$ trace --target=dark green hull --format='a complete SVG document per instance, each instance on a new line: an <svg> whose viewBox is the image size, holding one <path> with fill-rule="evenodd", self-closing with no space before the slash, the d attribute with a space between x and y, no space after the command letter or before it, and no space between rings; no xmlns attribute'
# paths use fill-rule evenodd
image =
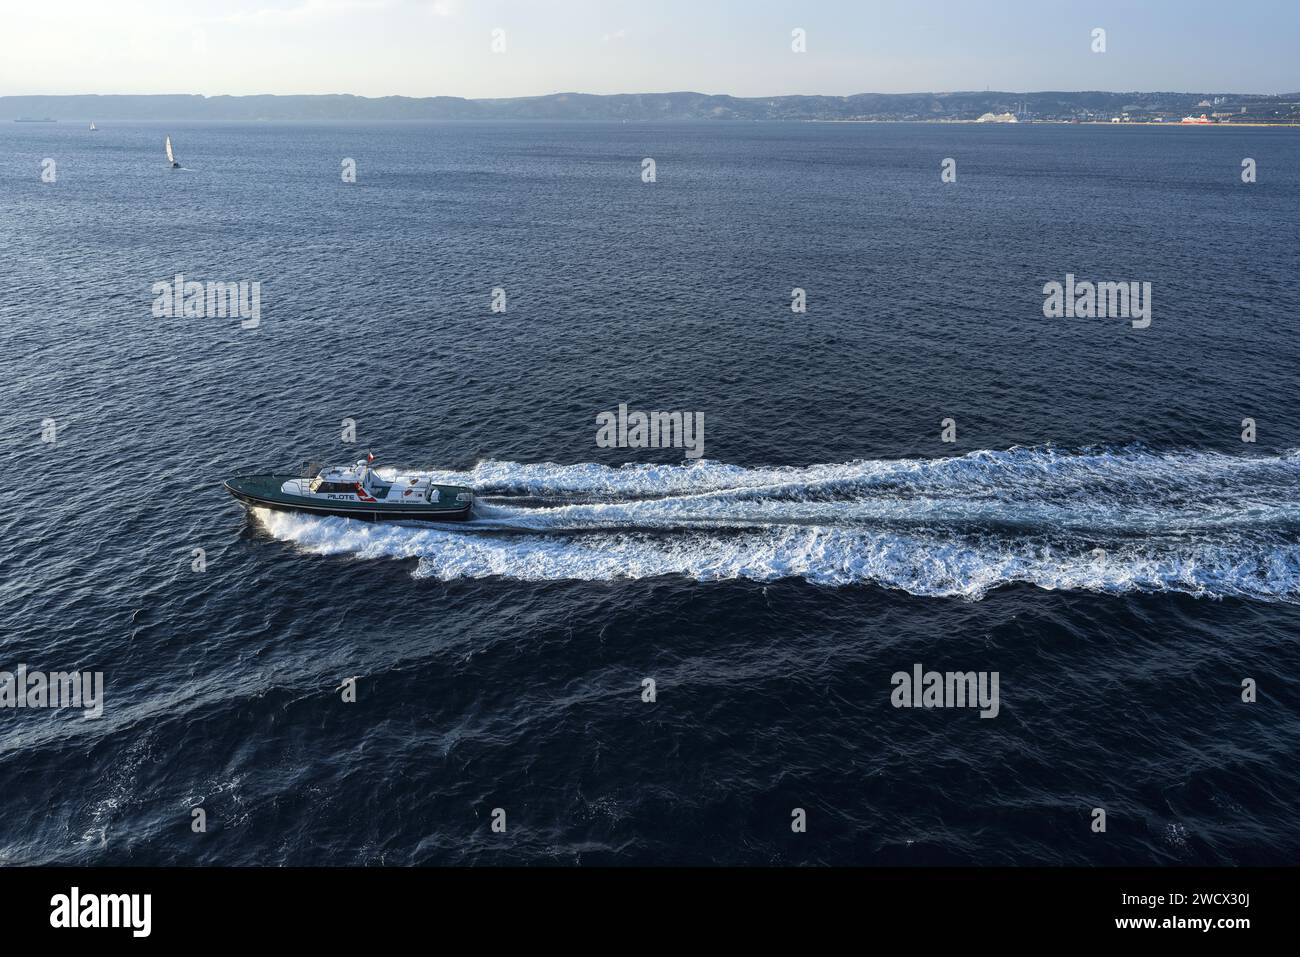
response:
<svg viewBox="0 0 1300 957"><path fill-rule="evenodd" d="M445 504L422 502L410 504L379 502L351 502L288 494L281 490L284 483L299 476L273 475L236 477L222 483L228 492L247 506L314 515L350 518L364 521L464 521L471 516L473 502L455 502L458 494L472 494L472 489L456 486L435 486Z"/></svg>

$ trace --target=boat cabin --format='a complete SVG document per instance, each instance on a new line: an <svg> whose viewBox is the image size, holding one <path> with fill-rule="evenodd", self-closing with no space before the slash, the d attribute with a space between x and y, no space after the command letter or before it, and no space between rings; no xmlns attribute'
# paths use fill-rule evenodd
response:
<svg viewBox="0 0 1300 957"><path fill-rule="evenodd" d="M353 502L382 502L396 504L438 503L441 491L427 476L394 476L386 478L373 469L365 459L352 466L339 466L322 469L314 478L293 480L285 483L285 492Z"/></svg>

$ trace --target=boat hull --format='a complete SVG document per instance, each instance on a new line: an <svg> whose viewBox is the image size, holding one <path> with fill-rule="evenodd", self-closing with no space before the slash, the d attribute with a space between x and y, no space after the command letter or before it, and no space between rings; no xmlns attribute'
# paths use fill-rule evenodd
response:
<svg viewBox="0 0 1300 957"><path fill-rule="evenodd" d="M453 522L466 520L471 517L473 502L451 504L442 506L425 504L419 505L334 501L289 494L280 490L281 485L293 476L248 476L226 480L223 484L226 491L249 508L259 508L321 516L349 518L368 522L399 521ZM467 488L440 486L442 490L454 493L471 492Z"/></svg>

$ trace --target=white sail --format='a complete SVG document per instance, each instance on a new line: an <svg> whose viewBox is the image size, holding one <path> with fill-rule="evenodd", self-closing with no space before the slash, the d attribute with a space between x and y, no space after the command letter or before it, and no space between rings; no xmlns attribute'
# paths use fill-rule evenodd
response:
<svg viewBox="0 0 1300 957"><path fill-rule="evenodd" d="M165 146L167 159L169 163L174 165L175 161L170 136L167 136Z"/></svg>
<svg viewBox="0 0 1300 957"><path fill-rule="evenodd" d="M96 131L96 127L93 121L91 121L90 124L89 130L92 131Z"/></svg>

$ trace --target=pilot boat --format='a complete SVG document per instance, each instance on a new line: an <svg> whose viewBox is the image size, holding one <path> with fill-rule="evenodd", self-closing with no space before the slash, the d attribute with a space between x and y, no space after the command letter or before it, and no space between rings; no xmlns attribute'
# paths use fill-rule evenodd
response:
<svg viewBox="0 0 1300 957"><path fill-rule="evenodd" d="M399 474L384 479L372 468L373 454L351 466L325 468L309 478L281 475L252 475L228 479L223 484L228 492L249 507L298 512L320 516L335 516L370 521L396 520L419 521L456 521L468 519L473 508L474 492L468 487L436 484L424 476Z"/></svg>

